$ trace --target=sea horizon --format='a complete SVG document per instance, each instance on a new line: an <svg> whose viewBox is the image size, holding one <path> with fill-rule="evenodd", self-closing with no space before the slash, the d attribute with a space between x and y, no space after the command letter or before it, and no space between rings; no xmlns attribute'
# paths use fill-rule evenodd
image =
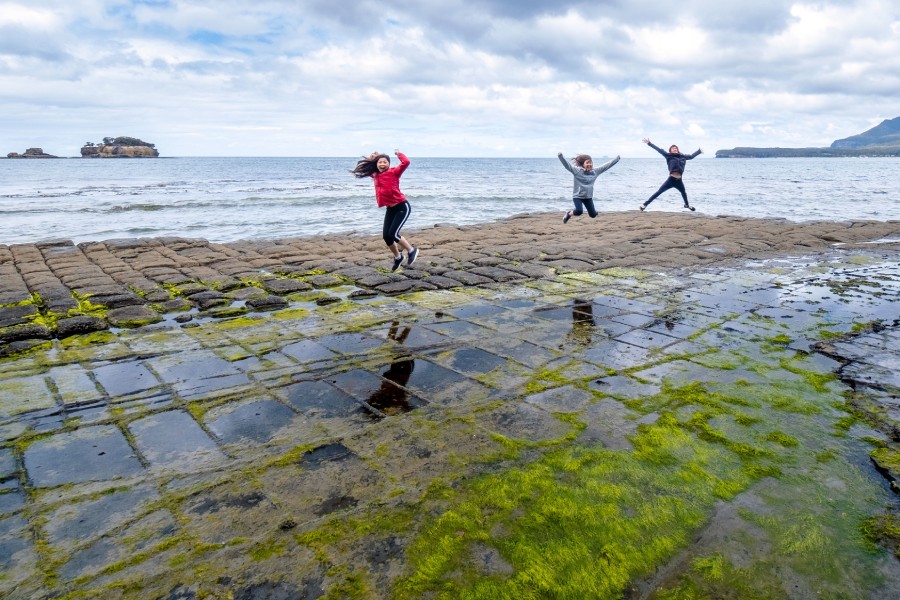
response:
<svg viewBox="0 0 900 600"><path fill-rule="evenodd" d="M213 242L339 234L380 235L383 211L375 205L372 181L351 176L356 157L160 157L168 160L89 160L9 159L0 165L0 244L30 243L49 239L70 239L76 243L123 238L172 236L205 239ZM691 202L700 214L789 219L793 221L824 220L900 220L900 158L859 158L850 161L812 158L730 159L714 160L710 158L690 160L683 179ZM405 230L427 229L435 224L469 225L493 221L524 213L563 213L572 208L572 178L555 157L505 158L410 157L412 162L400 184L413 209ZM665 162L657 155L644 158L624 158L596 181L597 231L602 232L604 211L635 211L667 177ZM682 201L673 189L652 202L649 211L681 211ZM596 154L598 164L611 159Z"/></svg>

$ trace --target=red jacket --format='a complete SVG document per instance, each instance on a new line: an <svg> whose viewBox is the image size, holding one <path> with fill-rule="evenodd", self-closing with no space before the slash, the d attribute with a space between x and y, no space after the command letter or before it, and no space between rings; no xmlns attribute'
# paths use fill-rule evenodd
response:
<svg viewBox="0 0 900 600"><path fill-rule="evenodd" d="M398 166L390 168L383 172L373 174L377 205L381 207L394 206L407 200L400 190L399 183L400 177L410 163L409 159L402 153L398 153L397 156L400 162Z"/></svg>

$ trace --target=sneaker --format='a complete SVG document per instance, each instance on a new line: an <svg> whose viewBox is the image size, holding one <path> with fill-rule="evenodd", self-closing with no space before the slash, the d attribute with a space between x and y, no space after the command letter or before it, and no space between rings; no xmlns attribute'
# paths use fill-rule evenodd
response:
<svg viewBox="0 0 900 600"><path fill-rule="evenodd" d="M418 248L412 248L408 253L407 266L411 265L416 261L418 253ZM401 259L402 261L402 254Z"/></svg>
<svg viewBox="0 0 900 600"><path fill-rule="evenodd" d="M565 224L568 222L572 215L571 216L571 211L567 211L564 217L563 218L562 222Z"/></svg>
<svg viewBox="0 0 900 600"><path fill-rule="evenodd" d="M393 264L391 270L393 272L394 272L399 268L402 263L403 259L402 252L401 254L393 259Z"/></svg>
<svg viewBox="0 0 900 600"><path fill-rule="evenodd" d="M684 207L685 208L689 209L690 211L694 211L696 210L695 207L688 205L690 204L685 204Z"/></svg>
<svg viewBox="0 0 900 600"><path fill-rule="evenodd" d="M645 211L646 207L643 203L642 205L639 206L640 211Z"/></svg>

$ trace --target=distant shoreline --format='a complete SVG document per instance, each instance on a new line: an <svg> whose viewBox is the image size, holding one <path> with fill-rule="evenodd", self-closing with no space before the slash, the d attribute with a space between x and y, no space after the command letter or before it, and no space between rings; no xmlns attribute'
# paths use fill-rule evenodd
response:
<svg viewBox="0 0 900 600"><path fill-rule="evenodd" d="M716 151L715 158L883 158L900 157L900 147L864 148L763 148L740 147L731 149Z"/></svg>

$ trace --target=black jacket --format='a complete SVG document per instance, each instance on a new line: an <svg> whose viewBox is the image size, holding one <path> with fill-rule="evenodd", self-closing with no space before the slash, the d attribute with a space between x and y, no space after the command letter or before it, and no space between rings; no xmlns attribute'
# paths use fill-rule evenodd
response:
<svg viewBox="0 0 900 600"><path fill-rule="evenodd" d="M647 144L666 158L669 172L683 173L686 166L686 161L694 158L700 154L701 150L699 149L694 153L690 155L686 155L681 153L670 153L663 150L652 143Z"/></svg>

